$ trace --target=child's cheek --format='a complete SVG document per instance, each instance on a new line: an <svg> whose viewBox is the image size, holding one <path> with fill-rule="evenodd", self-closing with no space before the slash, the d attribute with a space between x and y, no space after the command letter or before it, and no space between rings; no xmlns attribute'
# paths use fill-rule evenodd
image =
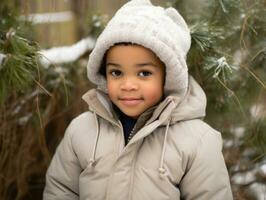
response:
<svg viewBox="0 0 266 200"><path fill-rule="evenodd" d="M111 82L113 81L107 81L107 84L108 94L111 100L113 100L116 95L116 94L118 91L118 89L114 83Z"/></svg>

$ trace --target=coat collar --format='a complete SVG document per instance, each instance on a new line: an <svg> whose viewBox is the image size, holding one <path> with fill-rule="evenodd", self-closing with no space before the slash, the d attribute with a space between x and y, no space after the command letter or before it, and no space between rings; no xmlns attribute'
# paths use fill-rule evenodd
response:
<svg viewBox="0 0 266 200"><path fill-rule="evenodd" d="M91 89L86 93L82 96L82 98L88 105L90 110L96 113L103 118L113 123L118 124L118 120L119 118L115 112L113 108L112 104L107 95L103 92L99 90L95 89ZM157 105L152 107L141 114L140 119L140 120L145 119L147 119L147 116L152 116L147 120L146 124L149 124L158 119L162 114L162 118L166 120L171 116L171 114L176 106L177 99L176 97L168 96L168 97L164 99L161 103ZM166 109L170 102L173 104L172 109Z"/></svg>

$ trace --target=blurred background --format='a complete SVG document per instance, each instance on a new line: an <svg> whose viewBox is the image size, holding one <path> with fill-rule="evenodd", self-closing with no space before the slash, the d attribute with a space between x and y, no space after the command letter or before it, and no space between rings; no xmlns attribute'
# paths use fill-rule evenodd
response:
<svg viewBox="0 0 266 200"><path fill-rule="evenodd" d="M94 87L86 77L86 64L97 37L117 9L127 1L123 0L10 0L1 0L0 5L0 200L24 199L30 200L42 199L42 193L45 182L45 173L56 148L64 134L66 127L75 116L87 110L87 106L81 99L82 94ZM214 1L200 0L151 0L154 4L166 7L171 6L177 8L187 21L191 30L192 40L192 46L187 59L190 73L195 77L207 94L208 102L206 121L221 132L224 140L224 147L223 151L230 177L235 200L266 200L266 0L218 0Z"/></svg>

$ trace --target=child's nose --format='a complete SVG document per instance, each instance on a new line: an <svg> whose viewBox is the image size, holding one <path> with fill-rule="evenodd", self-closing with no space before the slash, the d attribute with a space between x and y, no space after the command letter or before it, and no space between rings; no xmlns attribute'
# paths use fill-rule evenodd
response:
<svg viewBox="0 0 266 200"><path fill-rule="evenodd" d="M127 91L136 90L138 89L138 85L136 81L137 80L135 80L132 78L127 78L123 80L121 84L121 89Z"/></svg>

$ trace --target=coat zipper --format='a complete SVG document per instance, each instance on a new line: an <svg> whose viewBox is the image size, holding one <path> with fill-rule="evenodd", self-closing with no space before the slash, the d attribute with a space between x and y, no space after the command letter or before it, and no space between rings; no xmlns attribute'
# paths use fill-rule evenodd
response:
<svg viewBox="0 0 266 200"><path fill-rule="evenodd" d="M127 140L127 144L128 144L130 140L131 140L134 135L136 127L137 126L134 126L129 135Z"/></svg>

